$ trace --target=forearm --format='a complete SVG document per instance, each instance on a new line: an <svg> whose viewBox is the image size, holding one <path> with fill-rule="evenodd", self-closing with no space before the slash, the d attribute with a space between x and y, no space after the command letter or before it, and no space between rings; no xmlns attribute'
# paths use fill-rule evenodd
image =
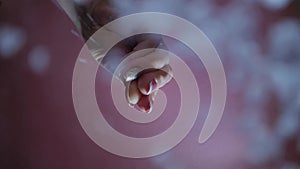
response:
<svg viewBox="0 0 300 169"><path fill-rule="evenodd" d="M74 23L86 42L86 44L95 60L101 63L102 66L109 71L122 81L125 86L125 95L128 103L138 109L144 112L151 112L153 102L158 89L160 88L170 81L172 77L172 70L169 64L168 52L163 52L155 48L164 48L161 35L145 34L141 34L131 37L127 37L126 31L132 32L136 29L146 29L141 25L134 25L134 30L127 30L122 28L129 25L121 25L116 26L106 24L122 16L117 12L123 9L118 9L108 0L93 0L83 4L76 4L71 0L58 0L64 10ZM111 42L115 43L120 40L122 40L111 49ZM101 32L94 33L101 28ZM138 51L145 48L149 50ZM131 24L129 23L122 23L125 24ZM125 57L127 58L122 62ZM139 30L143 32L144 30Z"/></svg>
<svg viewBox="0 0 300 169"><path fill-rule="evenodd" d="M114 29L109 28L104 30L107 31L107 37L102 37L92 36L95 32L106 24L115 19L121 16L118 11L125 9L118 9L111 1L107 0L97 0L85 1L85 3L77 4L72 0L57 0L59 4L67 14L74 23L79 31L83 37L85 41L88 41L88 46L90 49L92 54L96 60L101 62L102 66L112 73L114 72L118 64L128 55L132 52L147 48L155 48L159 47L162 43L162 39L160 35L145 34L127 38L117 44L104 56L106 50L102 50L106 48L106 41L107 41L114 36L118 36L119 32ZM88 40L92 37L94 40ZM98 43L93 43L96 41Z"/></svg>

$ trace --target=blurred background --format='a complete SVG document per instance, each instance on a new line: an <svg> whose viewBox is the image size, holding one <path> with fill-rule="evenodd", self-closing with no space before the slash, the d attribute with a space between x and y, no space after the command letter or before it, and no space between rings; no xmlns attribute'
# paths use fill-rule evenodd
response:
<svg viewBox="0 0 300 169"><path fill-rule="evenodd" d="M197 140L207 113L210 101L210 86L207 73L201 63L187 47L171 39L167 42L170 50L183 58L193 71L200 87L201 101L198 119L190 134L177 146L170 151L155 157L143 159L132 159L116 156L105 151L99 147L86 135L77 119L72 100L72 75L75 62L84 43L67 17L52 1L30 0L0 0L0 169L22 168L27 169L60 169L64 168L81 169L111 168L130 169L134 168L157 169L195 169L199 168L212 169L223 168L230 169L300 169L300 0L172 0L160 1L156 0L146 1L125 0L114 2L127 13L146 11L157 11L175 14L188 20L197 26L209 37L221 57L227 75L228 91L227 103L222 121L213 136L204 144L198 144ZM167 129L174 121L180 100L177 85L173 81L164 88L168 98L168 103L165 114L157 121L144 125L129 122L116 113L110 94L110 86L111 74L100 68L96 80L96 93L99 106L105 112L105 117L114 128L128 135L139 137L154 135Z"/></svg>

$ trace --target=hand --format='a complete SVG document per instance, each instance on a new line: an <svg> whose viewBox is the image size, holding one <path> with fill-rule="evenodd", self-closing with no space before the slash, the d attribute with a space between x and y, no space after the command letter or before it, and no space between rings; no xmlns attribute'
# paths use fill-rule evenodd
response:
<svg viewBox="0 0 300 169"><path fill-rule="evenodd" d="M160 69L150 69L142 71L137 79L135 79L126 83L126 97L129 104L139 110L145 112L151 112L153 102L157 93L157 90L162 87L170 81L172 77L171 72L171 68L168 64Z"/></svg>
<svg viewBox="0 0 300 169"><path fill-rule="evenodd" d="M169 82L172 78L172 70L169 64L169 60L168 56L164 53L160 53L156 52L155 48L157 48L161 42L161 38L157 38L158 36L143 35L145 36L138 36L138 42L132 51L128 55L132 54L137 53L137 55L131 58L127 58L126 62L122 63L120 70L117 74L124 83L126 88L125 93L129 105L143 112L151 112L153 103L158 90ZM142 52L139 53L137 52L144 49L151 50L150 54L149 52L144 53ZM133 69L137 67L141 68L136 70L137 69ZM127 73L130 72L130 74Z"/></svg>
<svg viewBox="0 0 300 169"><path fill-rule="evenodd" d="M96 60L101 62L101 65L111 72L115 71L115 65L114 60L120 60L121 53L129 55L142 49L151 48L157 48L162 42L161 37L156 35L138 35L135 39L127 41L125 39L125 44L117 45L118 51L122 52L118 54L114 53L110 56L104 56L102 52L106 49L109 38L116 36L119 36L118 31L114 31L121 28L107 28L107 37L93 37L93 41L89 41L89 38L102 26L117 17L117 11L113 5L109 0L95 1L97 0L89 0L81 4L76 4L70 0L57 0L58 3L74 23L86 41L89 48ZM162 87L170 81L172 77L172 71L169 63L168 56L158 56L147 52L147 54L132 59L122 65L122 68L118 76L123 81L126 88L125 94L129 104L139 110L145 112L151 112L153 102L158 89ZM129 71L135 74L134 77L130 77L129 80L127 75ZM135 70L136 66L140 68L139 70Z"/></svg>
<svg viewBox="0 0 300 169"><path fill-rule="evenodd" d="M146 53L129 60L121 65L120 73L117 73L118 78L123 82L126 88L125 93L129 105L143 112L151 112L153 103L158 90L170 81L172 77L172 71L169 63L169 59L167 55L162 56L158 56L153 53ZM154 49L159 47L162 42L162 39L160 35L150 35L138 35L128 39L116 46L116 52L113 48L111 53L105 56L101 62L101 65L111 72L114 72L117 64L113 62L120 62L123 57L120 55L129 55L140 50L150 48ZM106 5L95 3L91 15L99 26L109 22L113 17L115 15L110 4L106 4ZM112 27L106 27L108 37L94 37L100 46L89 45L89 48L93 51L98 51L98 48L105 48L107 41L111 37L118 35L119 33L116 34L121 27L116 28ZM89 35L86 37L89 37L91 33L85 33L87 29L83 29L83 35ZM127 76L132 76L132 72L135 76L131 77ZM129 71L131 75L127 75ZM136 67L141 68L136 70Z"/></svg>

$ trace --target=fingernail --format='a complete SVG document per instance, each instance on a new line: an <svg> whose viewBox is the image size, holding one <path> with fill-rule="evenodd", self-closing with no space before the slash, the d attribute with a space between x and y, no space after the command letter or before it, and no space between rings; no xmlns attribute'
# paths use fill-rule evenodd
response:
<svg viewBox="0 0 300 169"><path fill-rule="evenodd" d="M146 90L148 95L154 90L156 89L157 85L156 81L154 80L150 82L147 89Z"/></svg>
<svg viewBox="0 0 300 169"><path fill-rule="evenodd" d="M129 107L134 108L134 104L129 103L129 105L128 103Z"/></svg>

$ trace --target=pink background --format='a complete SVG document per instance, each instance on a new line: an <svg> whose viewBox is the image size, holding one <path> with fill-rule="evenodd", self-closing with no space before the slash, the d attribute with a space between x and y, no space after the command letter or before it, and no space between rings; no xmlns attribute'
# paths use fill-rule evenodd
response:
<svg viewBox="0 0 300 169"><path fill-rule="evenodd" d="M0 57L0 168L7 169L21 168L28 169L61 169L66 168L79 169L83 168L128 169L136 168L157 169L169 168L176 169L182 169L203 168L207 169L226 168L280 168L291 163L300 166L300 142L297 134L284 141L280 147L280 155L258 163L250 154L253 138L261 137L241 127L245 116L244 112L248 102L244 100L245 90L251 78L238 82L228 80L228 97L223 119L215 133L209 141L201 145L196 143L207 112L210 100L210 88L207 74L201 63L196 61L195 56L183 46L172 46L173 42L169 42L172 50L180 55L185 55L184 59L191 66L200 87L201 97L201 107L197 121L190 134L177 146L169 152L152 158L142 159L130 159L116 156L103 150L90 140L81 127L78 121L73 107L71 86L73 69L78 54L83 44L82 40L70 32L75 28L65 14L56 7L51 1L31 0L18 1L14 0L3 0L0 9L0 27L12 26L21 29L24 33L25 42L14 55ZM178 86L173 81L164 88L168 98L167 112L153 123L140 125L128 121L118 114L112 104L110 93L110 83L111 75L105 71L100 69L97 76L96 85L96 92L99 105L104 112L107 119L114 128L130 136L142 137L154 135L168 128L176 116L179 100ZM257 38L263 54L268 44L265 40L270 25L285 17L292 17L299 20L299 7L297 11L296 2L292 2L290 5L280 10L273 11L256 3L254 8L260 11L262 21L257 25L258 29ZM276 120L280 113L280 100L276 88L268 87L268 98L263 109L266 116L263 121L272 131ZM227 74L234 68L236 63L224 46L226 42L221 41L216 47L221 56ZM217 10L212 11L216 16L223 7L228 7L231 1L214 1ZM42 50L42 58L33 63L30 56L37 48ZM262 144L258 143L261 147L255 156L259 156L266 147ZM299 133L299 126L296 131Z"/></svg>

